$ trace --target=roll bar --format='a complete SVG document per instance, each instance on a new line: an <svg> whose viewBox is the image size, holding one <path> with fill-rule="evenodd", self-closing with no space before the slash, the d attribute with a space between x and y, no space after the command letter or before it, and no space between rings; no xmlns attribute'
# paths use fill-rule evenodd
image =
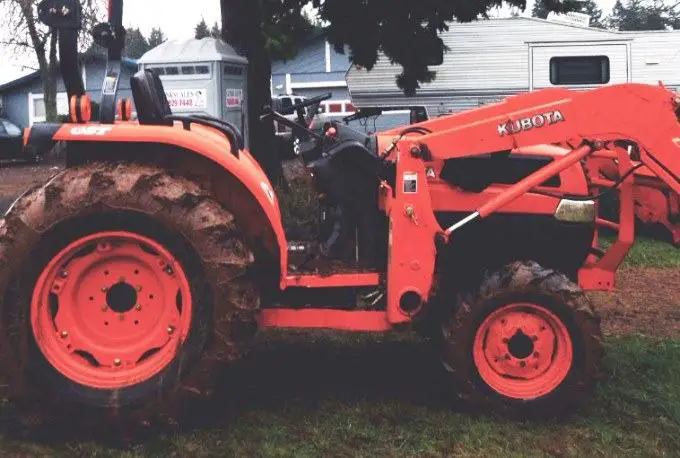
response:
<svg viewBox="0 0 680 458"><path fill-rule="evenodd" d="M78 34L81 28L82 20L82 12L79 0L42 0L38 6L38 16L40 21L50 27L59 34L60 69L69 100L85 95L85 90L81 74L78 53ZM100 123L113 123L115 119L116 102L121 66L121 58L125 40L125 29L122 24L123 12L123 0L109 0L108 5L109 22L97 24L92 31L93 41L107 49L107 66L102 88L102 97L100 103Z"/></svg>
<svg viewBox="0 0 680 458"><path fill-rule="evenodd" d="M78 36L81 26L81 7L78 0L42 0L38 6L38 17L41 22L47 25L58 33L60 64L60 69L69 100L74 96L80 96L85 94L78 58Z"/></svg>

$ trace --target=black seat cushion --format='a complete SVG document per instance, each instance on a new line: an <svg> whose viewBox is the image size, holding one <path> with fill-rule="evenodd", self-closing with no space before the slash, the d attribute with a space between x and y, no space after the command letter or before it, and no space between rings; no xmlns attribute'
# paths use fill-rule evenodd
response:
<svg viewBox="0 0 680 458"><path fill-rule="evenodd" d="M143 125L172 125L173 121L165 119L167 116L172 114L162 83L158 75L152 71L148 70L141 70L131 77L131 86L139 123Z"/></svg>

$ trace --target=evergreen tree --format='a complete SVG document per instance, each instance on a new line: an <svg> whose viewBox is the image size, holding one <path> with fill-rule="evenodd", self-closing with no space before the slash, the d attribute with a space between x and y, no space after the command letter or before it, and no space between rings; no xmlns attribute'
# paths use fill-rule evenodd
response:
<svg viewBox="0 0 680 458"><path fill-rule="evenodd" d="M195 38L198 39L202 39L210 36L210 31L204 19L202 18L200 22L196 25L195 30Z"/></svg>

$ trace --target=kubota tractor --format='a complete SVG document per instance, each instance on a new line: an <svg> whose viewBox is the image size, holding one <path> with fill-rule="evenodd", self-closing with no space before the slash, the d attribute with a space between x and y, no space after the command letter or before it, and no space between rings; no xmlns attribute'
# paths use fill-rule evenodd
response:
<svg viewBox="0 0 680 458"><path fill-rule="evenodd" d="M258 328L316 328L379 332L417 328L436 343L444 366L451 374L451 387L494 410L520 416L556 415L585 397L600 370L602 339L598 318L583 290L613 289L616 270L634 240L634 171L658 177L676 200L680 189L680 96L664 87L633 84L609 86L587 92L546 90L509 98L504 102L374 135L366 135L336 123L319 135L275 112L265 112L303 137L302 156L318 191L322 218L317 241L289 241L284 232L278 198L267 176L248 151L237 128L215 118L172 115L159 77L151 72L139 72L131 80L138 120L129 121L130 102L115 99L123 39L122 0L110 1L110 21L95 28L95 39L108 48L109 62L103 86L99 123L89 122L89 100L84 92L76 57L80 13L77 0L43 0L39 9L42 20L59 31L60 62L70 101L71 124L37 124L25 132L25 147L45 151L58 141L66 146L67 168L17 199L0 222L0 332L3 369L14 397L29 396L46 406L83 405L121 414L140 412L150 415L189 395L210 392L217 363L234 361L246 352ZM620 204L618 224L597 218L597 203L604 186L618 193ZM607 160L616 168L611 181L590 182L581 163L597 159ZM617 240L605 251L596 244L601 227L617 229Z"/></svg>

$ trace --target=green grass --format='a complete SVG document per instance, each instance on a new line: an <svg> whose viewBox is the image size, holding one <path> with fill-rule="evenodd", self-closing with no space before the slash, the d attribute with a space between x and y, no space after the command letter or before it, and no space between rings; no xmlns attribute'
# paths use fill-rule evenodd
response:
<svg viewBox="0 0 680 458"><path fill-rule="evenodd" d="M203 412L199 429L179 435L159 435L123 452L88 440L63 441L61 433L52 434L54 442L33 436L22 441L5 436L0 438L0 453L5 456L183 456L443 456L677 456L680 446L680 341L659 341L638 337L622 337L609 340L605 369L606 374L592 400L571 417L558 422L522 423L496 419L446 397L447 384L426 344L409 338L297 334L290 336L275 334L264 340L224 383L222 393L212 409Z"/></svg>
<svg viewBox="0 0 680 458"><path fill-rule="evenodd" d="M624 264L629 266L646 267L677 268L680 267L680 249L669 243L643 236L638 236L635 243L628 254ZM602 244L605 248L615 241L613 237L603 237Z"/></svg>

